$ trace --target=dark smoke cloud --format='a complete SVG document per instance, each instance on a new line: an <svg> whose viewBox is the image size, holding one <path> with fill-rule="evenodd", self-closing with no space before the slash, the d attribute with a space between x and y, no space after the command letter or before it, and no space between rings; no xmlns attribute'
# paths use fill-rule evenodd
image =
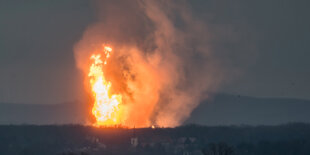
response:
<svg viewBox="0 0 310 155"><path fill-rule="evenodd" d="M230 48L241 38L234 34L233 26L222 24L209 24L205 16L193 15L191 9L191 5L187 1L155 0L118 0L110 1L107 0L103 1L98 1L94 3L97 10L97 22L89 26L82 39L75 47L75 54L77 66L87 74L88 67L88 59L91 52L101 44L110 44L115 52L105 71L108 80L112 82L114 91L123 95L124 104L127 113L123 123L129 125L147 126L152 124L156 124L162 126L175 126L179 125L189 117L193 109L199 104L201 100L209 97L223 82L227 82L239 75L244 67L240 65L247 64L252 57L248 52L254 46L251 44L243 46L246 49ZM233 63L232 58L235 60L240 60L238 64ZM223 41L227 41L224 47L217 45L223 45Z"/></svg>

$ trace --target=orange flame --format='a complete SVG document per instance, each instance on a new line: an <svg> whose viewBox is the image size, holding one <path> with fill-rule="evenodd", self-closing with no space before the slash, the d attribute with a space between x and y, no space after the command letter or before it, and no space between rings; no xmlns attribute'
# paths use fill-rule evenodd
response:
<svg viewBox="0 0 310 155"><path fill-rule="evenodd" d="M104 75L103 68L107 63L107 60L110 56L111 51L112 53L112 48L107 46L103 46L103 52L105 56L105 60L103 62L101 54L93 54L90 58L92 61L88 75L91 88L93 97L94 97L94 104L92 109L92 113L95 117L96 121L94 125L97 126L110 126L114 125L121 124L121 116L122 110L121 106L122 100L122 96L118 94L110 94L110 89L112 85L111 82L110 82L106 80Z"/></svg>

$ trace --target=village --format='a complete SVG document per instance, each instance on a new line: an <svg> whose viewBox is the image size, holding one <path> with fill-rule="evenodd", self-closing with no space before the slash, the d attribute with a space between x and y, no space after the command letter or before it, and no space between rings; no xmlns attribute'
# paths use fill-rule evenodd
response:
<svg viewBox="0 0 310 155"><path fill-rule="evenodd" d="M125 151L125 154L163 154L186 155L204 155L202 151L203 151L201 147L202 142L195 137L177 137L175 138L158 136L144 137L137 135L134 130L133 135L128 140L128 141L123 143L120 149L119 145L117 146L109 145L107 141L101 138L97 137L85 136L88 145L78 148L68 148L64 150L61 154L65 155L66 154L81 154L85 155L90 154L95 155L109 152L113 152L117 154L123 154Z"/></svg>

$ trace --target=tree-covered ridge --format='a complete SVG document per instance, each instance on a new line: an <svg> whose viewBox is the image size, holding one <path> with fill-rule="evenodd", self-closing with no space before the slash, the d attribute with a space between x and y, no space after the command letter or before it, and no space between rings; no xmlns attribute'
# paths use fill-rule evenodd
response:
<svg viewBox="0 0 310 155"><path fill-rule="evenodd" d="M0 126L0 153L5 155L8 154L12 155L17 154L77 154L123 154L187 154L214 155L212 154L225 155L235 154L246 155L250 154L257 155L272 155L277 154L286 155L302 155L310 153L310 124L303 124L296 123L276 126L218 126L210 127L206 126L190 125L173 128L151 128L129 129L120 127L112 128L94 128L90 126L72 125L57 126L55 125L44 126L26 125L6 125Z"/></svg>

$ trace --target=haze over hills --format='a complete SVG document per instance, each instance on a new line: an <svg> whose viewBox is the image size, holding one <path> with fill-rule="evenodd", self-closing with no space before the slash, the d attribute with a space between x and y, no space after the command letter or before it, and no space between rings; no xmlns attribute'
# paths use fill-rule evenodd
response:
<svg viewBox="0 0 310 155"><path fill-rule="evenodd" d="M240 125L244 124L251 125L273 125L294 122L301 122L310 123L310 101L297 99L267 98L260 98L222 94L218 94L208 100L203 102L193 111L191 117L184 123L187 124L192 123L204 125ZM23 104L1 103L0 106L0 124L73 124L82 123L85 113L81 104L75 103L69 103L48 105L40 104Z"/></svg>
<svg viewBox="0 0 310 155"><path fill-rule="evenodd" d="M244 124L251 125L274 125L287 123L294 122L299 122L310 123L310 101L306 100L295 99L285 98L262 98L243 96L222 94L218 94L213 98L211 100L202 102L192 113L191 117L185 123L194 123L206 125L240 125Z"/></svg>
<svg viewBox="0 0 310 155"><path fill-rule="evenodd" d="M0 103L0 124L36 124L40 125L47 124L75 124L83 122L83 115L82 106L78 106L80 105L76 103L50 104L22 104L4 103Z"/></svg>

